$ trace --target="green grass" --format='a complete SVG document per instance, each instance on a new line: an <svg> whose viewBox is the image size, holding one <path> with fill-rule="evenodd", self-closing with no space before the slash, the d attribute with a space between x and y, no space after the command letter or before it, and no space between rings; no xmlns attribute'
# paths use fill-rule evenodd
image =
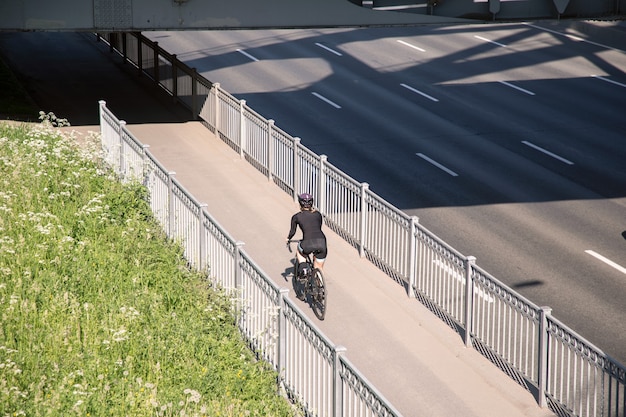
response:
<svg viewBox="0 0 626 417"><path fill-rule="evenodd" d="M212 289L203 277L187 268L179 246L167 240L151 215L145 188L137 184L121 185L99 161L93 138L79 149L76 138L63 134L48 122L32 125L10 125L0 122L0 416L293 416L292 406L278 393L276 373L264 362L255 360L234 323L230 299Z"/></svg>

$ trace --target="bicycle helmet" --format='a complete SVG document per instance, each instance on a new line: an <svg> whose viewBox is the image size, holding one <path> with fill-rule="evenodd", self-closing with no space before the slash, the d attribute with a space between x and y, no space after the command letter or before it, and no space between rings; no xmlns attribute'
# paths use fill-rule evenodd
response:
<svg viewBox="0 0 626 417"><path fill-rule="evenodd" d="M304 208L311 208L313 205L313 197L311 194L307 193L303 193L298 196L298 201L301 207Z"/></svg>

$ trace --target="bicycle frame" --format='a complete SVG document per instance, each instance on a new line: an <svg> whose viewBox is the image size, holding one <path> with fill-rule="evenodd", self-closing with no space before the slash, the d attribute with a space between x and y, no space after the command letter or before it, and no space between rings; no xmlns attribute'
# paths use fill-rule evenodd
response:
<svg viewBox="0 0 626 417"><path fill-rule="evenodd" d="M326 308L326 291L322 271L314 267L314 256L312 253L304 254L298 251L305 259L303 263L307 265L307 271L305 275L301 276L300 264L297 254L295 255L293 280L294 289L297 298L303 301L308 297L309 303L318 319L324 320ZM294 242L300 242L300 240L288 240L287 245L290 252L292 251L290 244ZM297 288L301 286L305 287L299 292Z"/></svg>
<svg viewBox="0 0 626 417"><path fill-rule="evenodd" d="M312 271L314 267L314 261L312 253L306 254L302 254L297 246L296 253L294 257L294 271L296 278L300 278L300 264L298 257L298 253L304 257L304 263L308 265L310 271ZM299 246L300 240L288 240L287 245L290 252L292 252L291 243L295 243Z"/></svg>

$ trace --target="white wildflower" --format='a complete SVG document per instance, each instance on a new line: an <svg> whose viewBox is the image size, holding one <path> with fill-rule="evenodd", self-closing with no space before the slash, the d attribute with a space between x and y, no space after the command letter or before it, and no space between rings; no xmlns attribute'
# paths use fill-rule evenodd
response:
<svg viewBox="0 0 626 417"><path fill-rule="evenodd" d="M128 339L128 336L125 334L127 333L126 329L122 328L120 328L120 329L114 332L112 337L114 342L120 342Z"/></svg>
<svg viewBox="0 0 626 417"><path fill-rule="evenodd" d="M201 398L201 394L197 391L192 389L185 389L183 393L189 396L187 400L187 402L192 402L197 404L199 403Z"/></svg>

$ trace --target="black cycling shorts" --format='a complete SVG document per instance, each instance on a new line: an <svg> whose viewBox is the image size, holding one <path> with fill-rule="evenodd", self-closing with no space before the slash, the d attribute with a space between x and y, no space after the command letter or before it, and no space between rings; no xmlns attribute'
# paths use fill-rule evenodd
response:
<svg viewBox="0 0 626 417"><path fill-rule="evenodd" d="M299 248L302 253L306 255L310 253L313 253L316 259L320 260L320 261L325 259L327 255L327 248L326 239L322 238L318 238L316 239L312 239L301 241L299 245Z"/></svg>

